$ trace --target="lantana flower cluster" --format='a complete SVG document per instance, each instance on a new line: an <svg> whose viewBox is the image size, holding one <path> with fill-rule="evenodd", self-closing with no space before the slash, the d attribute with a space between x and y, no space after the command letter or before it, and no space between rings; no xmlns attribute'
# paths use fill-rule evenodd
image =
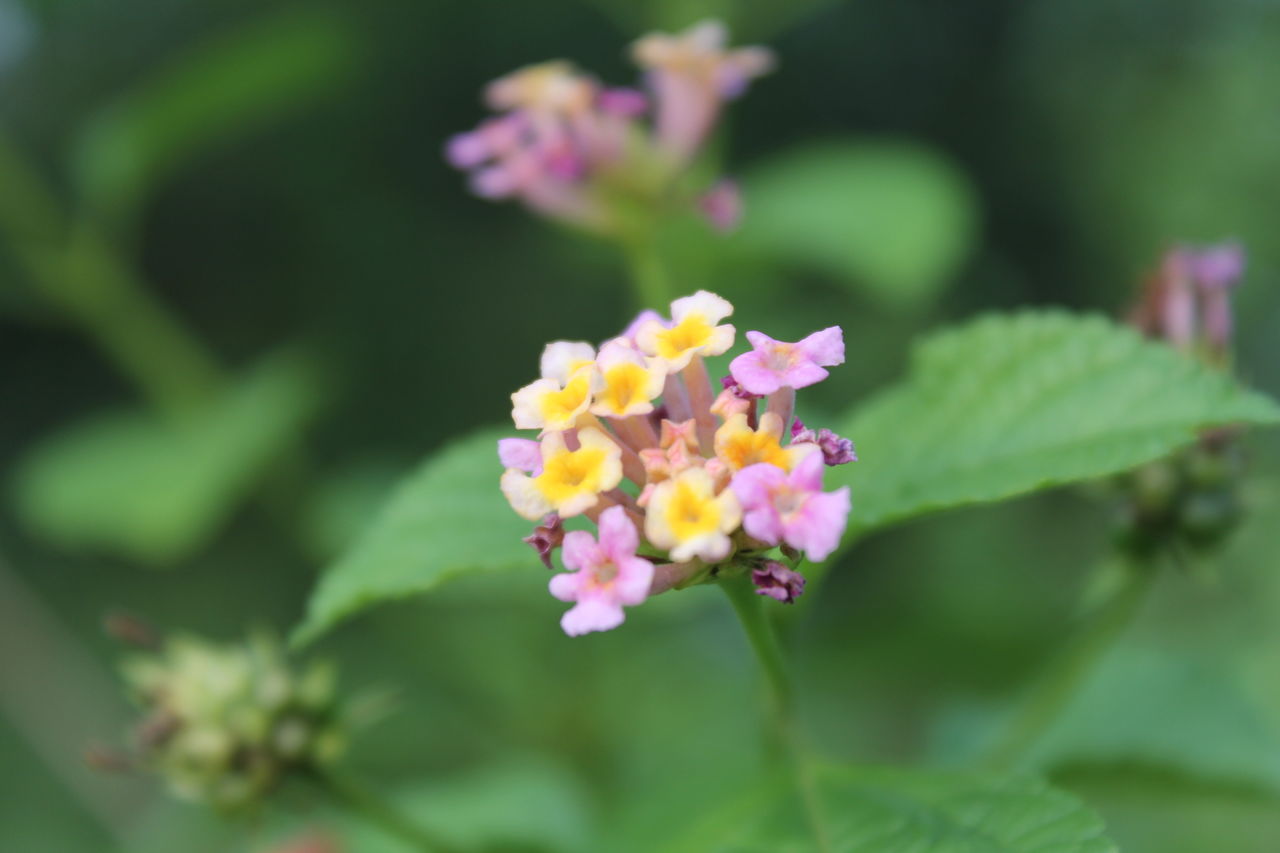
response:
<svg viewBox="0 0 1280 853"><path fill-rule="evenodd" d="M489 199L518 199L537 212L599 233L619 236L636 225L629 220L673 196L695 205L714 226L727 230L739 220L741 200L733 182L721 180L695 197L674 186L698 156L728 101L744 93L752 79L765 73L774 65L770 51L759 47L729 49L724 25L707 20L678 35L653 33L632 45L632 57L645 73L643 88L609 87L560 60L524 67L490 83L485 92L485 102L497 115L446 142L445 156L450 164L469 173L474 193Z"/></svg>
<svg viewBox="0 0 1280 853"><path fill-rule="evenodd" d="M713 384L705 359L727 353L735 343L735 327L723 321L733 313L733 305L713 293L701 291L672 302L670 318L644 311L622 334L597 348L586 342L553 341L541 354L541 377L512 394L514 426L537 431L537 438L500 439L501 488L516 513L538 524L527 539L550 569L558 547L567 571L550 579L551 594L573 605L561 623L569 635L612 629L624 620L623 607L641 604L648 596L731 573L750 572L760 594L790 603L803 589L800 559L823 560L836 550L850 511L849 487L824 492L824 469L856 460L852 443L825 429L811 430L795 417L796 391L822 381L846 356L840 327L822 329L797 342L782 342L756 331L746 333L752 349L731 360L729 375ZM596 524L599 532L565 531L563 520L581 516Z"/></svg>

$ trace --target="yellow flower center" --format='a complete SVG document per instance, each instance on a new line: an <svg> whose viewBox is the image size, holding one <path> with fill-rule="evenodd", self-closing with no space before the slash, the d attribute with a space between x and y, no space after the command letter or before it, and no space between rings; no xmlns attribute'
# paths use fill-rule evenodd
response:
<svg viewBox="0 0 1280 853"><path fill-rule="evenodd" d="M549 503L557 507L577 495L598 493L601 489L601 474L607 453L601 448L585 447L578 450L559 453L544 463L544 470L534 481Z"/></svg>
<svg viewBox="0 0 1280 853"><path fill-rule="evenodd" d="M717 449L717 454L735 471L757 463L768 463L785 470L789 470L791 455L781 445L777 437L764 432L746 431L729 436Z"/></svg>
<svg viewBox="0 0 1280 853"><path fill-rule="evenodd" d="M647 393L649 374L643 366L631 363L625 363L610 368L604 375L606 388L598 395L599 401L605 404L612 411L618 414L624 414L633 408L650 402Z"/></svg>
<svg viewBox="0 0 1280 853"><path fill-rule="evenodd" d="M540 396L539 405L544 421L549 428L561 428L570 426L589 401L590 385L588 373L583 371L570 379L565 388L557 391L549 391Z"/></svg>
<svg viewBox="0 0 1280 853"><path fill-rule="evenodd" d="M689 350L705 346L711 342L715 327L708 323L702 314L693 313L686 316L678 325L660 332L656 335L657 355L668 360L675 360Z"/></svg>
<svg viewBox="0 0 1280 853"><path fill-rule="evenodd" d="M685 482L679 482L666 508L666 522L678 541L684 542L719 530L721 510L713 496L707 495Z"/></svg>

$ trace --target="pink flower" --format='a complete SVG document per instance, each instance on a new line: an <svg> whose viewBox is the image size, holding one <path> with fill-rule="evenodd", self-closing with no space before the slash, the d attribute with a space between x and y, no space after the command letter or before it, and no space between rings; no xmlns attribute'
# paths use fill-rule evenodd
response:
<svg viewBox="0 0 1280 853"><path fill-rule="evenodd" d="M563 558L566 567L574 571L555 575L550 582L551 594L562 601L577 603L562 618L561 625L566 634L572 636L615 628L624 621L623 605L636 606L646 600L653 577L653 564L635 554L639 541L638 532L622 507L614 505L600 515L598 543L587 531L574 531L564 535Z"/></svg>
<svg viewBox="0 0 1280 853"><path fill-rule="evenodd" d="M795 343L777 341L758 331L748 331L746 335L754 349L735 358L730 365L730 371L736 383L748 392L758 395L770 395L785 387L797 389L818 383L828 376L827 367L843 364L845 357L843 337L840 327L834 326L814 333Z"/></svg>
<svg viewBox="0 0 1280 853"><path fill-rule="evenodd" d="M652 33L642 38L633 45L633 58L648 72L649 82L654 93L658 145L678 162L687 162L696 154L718 119L723 103L744 93L750 80L766 73L773 68L773 56L768 50L758 47L731 49L727 48L728 32L719 21L704 21L679 34Z"/></svg>
<svg viewBox="0 0 1280 853"><path fill-rule="evenodd" d="M754 464L743 469L732 478L731 487L744 509L743 528L752 537L773 545L783 542L804 552L810 560L821 561L834 552L844 531L851 506L848 486L831 493L821 493L824 465L822 453L809 453L789 473L769 463Z"/></svg>

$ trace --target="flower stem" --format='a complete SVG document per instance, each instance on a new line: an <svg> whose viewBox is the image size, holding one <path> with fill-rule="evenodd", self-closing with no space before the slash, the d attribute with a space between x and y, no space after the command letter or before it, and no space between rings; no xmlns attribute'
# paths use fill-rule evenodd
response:
<svg viewBox="0 0 1280 853"><path fill-rule="evenodd" d="M126 376L133 380L159 410L181 415L206 400L224 378L212 357L165 307L152 296L134 272L112 251L105 239L86 223L73 222L62 210L53 193L3 134L0 132L0 232L8 236L16 259L23 265L32 284L44 298L74 319Z"/></svg>
<svg viewBox="0 0 1280 853"><path fill-rule="evenodd" d="M623 243L634 296L641 310L648 309L661 310L670 302L669 282L667 272L651 239L633 239Z"/></svg>
<svg viewBox="0 0 1280 853"><path fill-rule="evenodd" d="M811 766L805 754L796 725L792 689L786 663L773 626L761 606L761 598L756 593L749 576L721 580L720 584L732 604L765 677L770 699L770 709L776 742L789 768L796 793L801 802L818 850L827 853L832 849L823 820L816 783Z"/></svg>
<svg viewBox="0 0 1280 853"><path fill-rule="evenodd" d="M432 835L389 803L383 798L350 779L327 770L317 769L311 772L311 777L339 807L390 835L403 841L423 853L452 853L455 849Z"/></svg>
<svg viewBox="0 0 1280 853"><path fill-rule="evenodd" d="M1028 690L1026 697L1001 736L987 754L984 764L991 769L1006 770L1014 768L1053 725L1089 675L1124 633L1141 607L1155 574L1153 566L1141 563L1130 563L1123 566L1123 578L1107 599L1095 608Z"/></svg>

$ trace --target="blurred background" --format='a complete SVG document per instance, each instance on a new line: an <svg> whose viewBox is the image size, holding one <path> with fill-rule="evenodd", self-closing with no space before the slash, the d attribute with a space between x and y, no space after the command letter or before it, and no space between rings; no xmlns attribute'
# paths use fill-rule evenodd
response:
<svg viewBox="0 0 1280 853"><path fill-rule="evenodd" d="M636 80L624 47L643 32L721 16L738 42L771 44L780 68L734 105L720 142L723 164L745 186L746 223L727 239L692 228L669 247L680 292L709 287L735 302L739 324L792 340L820 325L842 324L850 356L800 415L840 411L899 375L917 334L986 309L1049 304L1121 314L1142 274L1171 243L1240 239L1250 254L1239 303L1238 374L1261 389L1280 395L1280 106L1280 5L1256 0L1077 0L1070 2L543 0L539 3L0 0L0 846L5 851L261 851L306 825L343 835L342 822L301 802L237 827L167 797L153 780L101 776L83 766L85 744L123 740L130 715L100 619L112 607L141 614L161 628L232 640L256 625L286 632L297 623L317 572L364 524L395 480L451 435L507 419L510 391L529 381L546 340L609 337L636 308L612 248L471 195L440 155L445 138L479 121L482 84L522 64L563 56L619 85ZM347 763L455 834L521 850L637 850L759 763L757 681L737 625L715 592L699 588L630 612L625 630L571 641L556 629L559 611L534 560L525 574L475 579L349 622L317 647L340 664L346 689L394 688L396 710L356 740ZM806 719L817 743L837 757L866 762L964 763L976 735L1064 639L1087 579L1108 550L1109 503L1071 491L914 522L860 543L796 615L792 637ZM1251 437L1250 518L1198 575L1166 577L1130 634L1033 757L1034 766L1100 809L1126 852L1275 851L1280 806L1280 437ZM352 850L397 850L375 838L347 838Z"/></svg>

